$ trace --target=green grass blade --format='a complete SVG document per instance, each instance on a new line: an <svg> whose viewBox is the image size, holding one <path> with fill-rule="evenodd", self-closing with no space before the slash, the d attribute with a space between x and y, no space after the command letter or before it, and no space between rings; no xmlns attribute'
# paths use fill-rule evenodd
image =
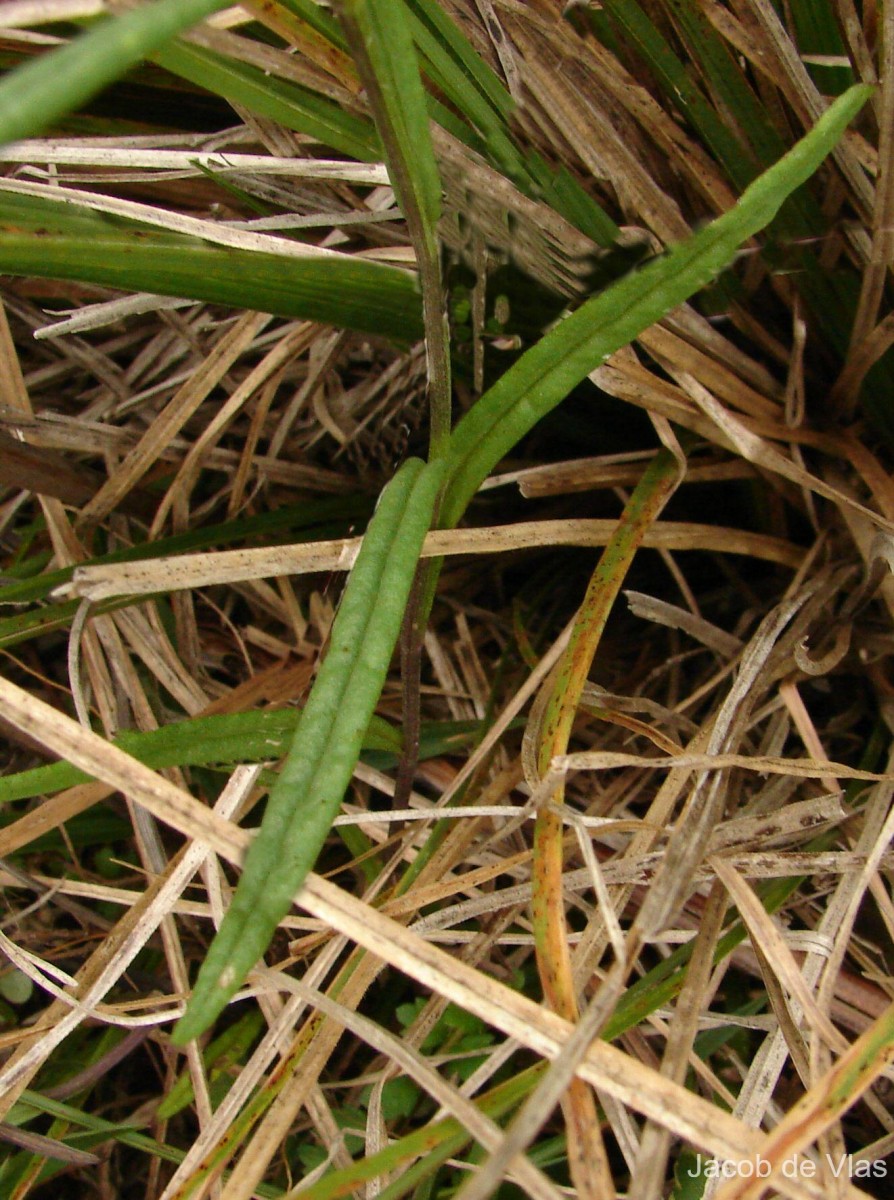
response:
<svg viewBox="0 0 894 1200"><path fill-rule="evenodd" d="M204 1065L212 1090L217 1092L216 1103L220 1101L231 1085L237 1069L244 1064L252 1045L260 1036L265 1026L264 1017L258 1009L252 1009L244 1014L231 1026L205 1048L203 1055ZM157 1110L158 1121L168 1121L191 1104L194 1098L194 1091L190 1072L184 1070L167 1092Z"/></svg>
<svg viewBox="0 0 894 1200"><path fill-rule="evenodd" d="M530 182L523 157L509 131L508 118L515 107L515 102L498 77L481 58L449 15L434 0L406 0L412 35L424 63L424 74L466 120L484 139L488 156L520 186Z"/></svg>
<svg viewBox="0 0 894 1200"><path fill-rule="evenodd" d="M717 32L700 5L690 0L667 0L667 7L686 45L691 70L700 70L714 95L718 97L722 111L735 114L736 126L741 129L754 155L752 172L769 166L784 150L784 143L765 106L755 94L730 46Z"/></svg>
<svg viewBox="0 0 894 1200"><path fill-rule="evenodd" d="M25 1089L8 1118L18 1125L39 1115L48 1115L70 1124L76 1130L69 1136L72 1143L87 1149L109 1143L116 1143L133 1149L144 1155L177 1165L183 1161L186 1151L148 1136L126 1122L110 1122L71 1105L51 1098L39 1092ZM274 1200L282 1195L281 1189L259 1183L254 1194L263 1200Z"/></svg>
<svg viewBox="0 0 894 1200"><path fill-rule="evenodd" d="M633 0L605 0L604 9L639 56L647 62L667 101L682 112L724 168L736 188L742 191L755 176L756 166L737 134L729 129L693 81L691 75L643 9Z"/></svg>
<svg viewBox="0 0 894 1200"><path fill-rule="evenodd" d="M229 714L217 714L174 722L151 732L123 731L114 743L153 769L193 766L227 765L275 760L287 753L302 713L297 709L251 711ZM26 798L51 793L89 781L92 777L65 761L0 777L0 805ZM400 732L383 719L374 714L363 737L361 749L400 755L402 745Z"/></svg>
<svg viewBox="0 0 894 1200"><path fill-rule="evenodd" d="M771 221L786 198L812 175L872 92L870 87L858 86L841 96L797 145L749 186L735 206L693 237L673 247L668 254L635 271L580 307L521 357L480 400L454 430L449 457L450 471L440 519L446 528L456 523L483 479L532 426L605 359L715 278L733 259L739 246Z"/></svg>
<svg viewBox="0 0 894 1200"><path fill-rule="evenodd" d="M32 136L42 131L61 116L77 109L105 86L185 30L226 6L226 0L160 0L123 14L92 29L67 46L43 55L11 73L0 82L0 143Z"/></svg>
<svg viewBox="0 0 894 1200"><path fill-rule="evenodd" d="M808 0L808 2L791 6L789 10L799 51L808 58L807 67L819 90L826 95L838 95L854 82L854 71L847 64L847 47L841 36L837 7L824 0ZM838 59L838 65L808 61L810 56L818 56L827 60Z"/></svg>
<svg viewBox="0 0 894 1200"><path fill-rule="evenodd" d="M279 5L307 24L339 50L346 51L347 45L342 32L335 20L327 10L323 8L313 0L278 0Z"/></svg>
<svg viewBox="0 0 894 1200"><path fill-rule="evenodd" d="M471 120L471 111L466 110L471 87L502 120L506 121L515 108L515 101L497 75L476 51L442 6L433 0L407 0L407 7L413 15L414 38L421 51L438 69L440 76L448 86L450 98Z"/></svg>
<svg viewBox="0 0 894 1200"><path fill-rule="evenodd" d="M189 1008L173 1033L181 1045L207 1028L229 1000L263 952L320 851L337 812L359 756L363 737L383 686L400 629L421 546L431 522L445 467L440 462L426 466L418 460L407 460L383 492L349 579L331 634L329 649L302 715L291 752L272 791L262 826L248 852L242 879L219 932L202 967Z"/></svg>
<svg viewBox="0 0 894 1200"><path fill-rule="evenodd" d="M389 173L402 210L417 212L429 237L433 238L440 214L441 186L430 134L426 101L403 0L340 0L337 8L364 86L367 91L386 152Z"/></svg>
<svg viewBox="0 0 894 1200"><path fill-rule="evenodd" d="M403 0L340 0L337 6L385 148L389 174L400 206L407 221L418 264L422 294L429 387L431 456L437 457L445 454L451 426L451 387L449 343L437 228L441 210L441 183L431 138L426 98Z"/></svg>
<svg viewBox="0 0 894 1200"><path fill-rule="evenodd" d="M385 1175L396 1175L405 1188L398 1186L397 1195L404 1195L415 1180L423 1179L434 1172L445 1159L458 1152L470 1141L470 1133L453 1117L446 1117L431 1122L390 1142L383 1150L360 1158L347 1167L330 1170L320 1179L302 1189L305 1200L333 1200L352 1195L366 1182ZM518 1105L532 1087L542 1072L541 1064L520 1071L476 1098L476 1103L483 1113L495 1120L503 1118Z"/></svg>
<svg viewBox="0 0 894 1200"><path fill-rule="evenodd" d="M260 532L284 531L290 528L305 529L303 519L298 515L303 506L293 506L278 513L262 514L176 535L157 543L142 543L94 558L84 565L142 560L207 547L220 548L222 544L242 541L247 535ZM69 628L77 609L79 600L57 600L0 618L0 648L7 649L41 635ZM71 580L74 568L64 568L10 584L0 590L0 607L43 599L56 588ZM113 611L133 603L130 597L117 597L99 603L93 610L94 616ZM367 515L365 502L357 503L355 498L347 497L340 503L346 516L362 518ZM343 524L317 526L316 536L323 539L344 536L346 530ZM309 536L291 539L306 542ZM338 510L333 503L331 512Z"/></svg>
<svg viewBox="0 0 894 1200"><path fill-rule="evenodd" d="M419 294L413 277L400 269L351 256L310 254L307 258L250 251L152 228L140 223L97 213L60 200L0 191L0 269L2 273L91 282L132 291L147 291L307 319L410 342L422 335Z"/></svg>
<svg viewBox="0 0 894 1200"><path fill-rule="evenodd" d="M169 45L152 56L154 61L167 70L260 115L276 121L286 127L306 134L350 157L366 162L381 158L381 149L372 122L346 112L336 104L299 85L267 75L260 69L225 57L210 50L182 42Z"/></svg>
<svg viewBox="0 0 894 1200"><path fill-rule="evenodd" d="M301 542L346 536L351 523L368 520L373 506L371 499L360 494L305 501L249 516L244 515L155 540L139 542L84 561L83 566L135 561L208 549L235 548L240 545L285 542ZM46 558L41 553L6 572L15 581L0 587L0 608L45 599L55 589L72 578L74 567L45 572Z"/></svg>

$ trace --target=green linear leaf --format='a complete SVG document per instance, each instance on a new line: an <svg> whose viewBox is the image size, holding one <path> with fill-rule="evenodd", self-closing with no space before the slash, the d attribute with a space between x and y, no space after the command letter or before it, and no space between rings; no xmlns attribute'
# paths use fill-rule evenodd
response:
<svg viewBox="0 0 894 1200"><path fill-rule="evenodd" d="M531 189L531 178L523 156L510 133L507 117L515 106L513 100L437 4L424 6L409 1L414 39L425 61L424 71L438 90L442 92L482 137L491 161L528 194Z"/></svg>
<svg viewBox="0 0 894 1200"><path fill-rule="evenodd" d="M38 1115L45 1114L72 1125L76 1130L70 1134L70 1142L86 1149L103 1143L114 1142L179 1166L185 1156L185 1151L141 1133L138 1129L126 1122L110 1122L86 1112L72 1105L53 1099L38 1092L26 1089L11 1111L9 1118L12 1123L22 1124ZM265 1184L257 1184L255 1194L263 1200L275 1200L282 1195L281 1189Z"/></svg>
<svg viewBox="0 0 894 1200"><path fill-rule="evenodd" d="M0 191L0 269L2 273L91 282L132 291L148 291L317 321L409 342L422 336L419 294L413 276L398 268L346 255L311 256L306 259L219 246L197 238L166 232L60 201Z"/></svg>
<svg viewBox="0 0 894 1200"><path fill-rule="evenodd" d="M266 1026L260 1010L254 1009L245 1013L216 1039L207 1046L203 1053L204 1067L212 1088L223 1082L229 1091L234 1076L232 1068L242 1066L252 1045L258 1038ZM194 1098L194 1090L190 1071L184 1070L169 1089L156 1111L158 1121L168 1121L191 1104Z"/></svg>
<svg viewBox="0 0 894 1200"><path fill-rule="evenodd" d="M549 411L594 368L712 280L731 263L739 246L771 221L786 198L815 171L872 92L869 86L855 86L838 99L799 143L748 187L735 206L693 237L672 247L668 253L618 281L575 311L523 355L478 402L454 429L448 461L451 468L439 517L444 528L457 523L476 489L502 457Z"/></svg>
<svg viewBox="0 0 894 1200"><path fill-rule="evenodd" d="M755 169L751 157L735 132L727 127L693 81L686 68L648 16L634 0L605 0L604 9L623 31L626 38L648 64L669 103L677 107L698 132L727 172L737 189L744 189L754 177Z"/></svg>
<svg viewBox="0 0 894 1200"><path fill-rule="evenodd" d="M124 731L115 740L115 744L154 769L276 760L286 754L302 714L299 709L249 711L231 714L217 714L174 722L156 730L142 732ZM33 796L52 793L91 780L91 776L68 763L61 761L0 778L0 805ZM363 737L362 749L400 754L402 742L400 732L374 713Z"/></svg>
<svg viewBox="0 0 894 1200"><path fill-rule="evenodd" d="M338 49L342 51L347 51L347 44L337 23L328 11L312 0L277 0L280 5L306 23Z"/></svg>
<svg viewBox="0 0 894 1200"><path fill-rule="evenodd" d="M430 133L425 93L420 78L415 49L408 25L407 14L403 0L340 0L337 8L363 82L370 97L398 201L406 215L409 208L417 208L430 237L434 237L441 206L441 186Z"/></svg>
<svg viewBox="0 0 894 1200"><path fill-rule="evenodd" d="M768 167L784 150L783 139L773 123L767 106L760 101L750 85L735 53L710 22L702 8L690 0L666 0L672 17L687 49L692 70L699 70L707 82L708 88L718 99L721 111L735 113L736 125L744 135L759 167Z"/></svg>
<svg viewBox="0 0 894 1200"><path fill-rule="evenodd" d="M274 761L287 753L299 721L301 709L255 710L232 714L218 714L173 722L159 729L145 732L123 731L115 740L115 744L152 769ZM91 780L91 776L69 763L62 761L0 777L0 804L50 794ZM429 721L421 727L419 761L456 753L482 736L482 721ZM363 739L364 760L381 770L391 769L403 750L401 732L386 720L374 713ZM525 723L520 717L510 728L520 728Z"/></svg>
<svg viewBox="0 0 894 1200"><path fill-rule="evenodd" d="M404 1195L433 1173L445 1159L460 1152L472 1137L454 1117L444 1117L398 1137L381 1151L360 1158L347 1167L333 1169L303 1190L306 1200L334 1200L354 1194L363 1183L386 1174L395 1174L395 1190L387 1189L390 1194ZM475 1102L482 1112L496 1120L511 1112L528 1093L542 1073L545 1064L540 1063L522 1070L478 1097Z"/></svg>
<svg viewBox="0 0 894 1200"><path fill-rule="evenodd" d="M239 103L251 111L276 121L286 127L306 134L350 157L365 161L373 161L381 158L381 151L372 122L344 111L336 104L310 90L288 81L269 76L259 69L186 42L177 42L152 55L153 60L165 69L233 102Z"/></svg>
<svg viewBox="0 0 894 1200"><path fill-rule="evenodd" d="M104 87L186 29L228 5L226 0L159 0L102 23L63 48L44 54L11 73L0 82L0 143L32 136L40 132L62 115L77 109Z"/></svg>
<svg viewBox="0 0 894 1200"><path fill-rule="evenodd" d="M490 107L505 121L516 107L514 100L500 79L477 52L449 14L435 0L407 0L407 5L414 18L414 37L421 51L439 69L439 73L449 89L448 93L461 110L465 112L464 101L468 99L470 86L485 99Z"/></svg>
<svg viewBox="0 0 894 1200"><path fill-rule="evenodd" d="M422 294L428 376L431 457L445 454L451 428L451 389L449 340L437 228L441 212L441 183L431 138L426 100L404 0L339 0L337 7L385 149L388 171L401 209L406 219L417 260Z"/></svg>
<svg viewBox="0 0 894 1200"><path fill-rule="evenodd" d="M206 1029L225 1006L268 945L277 926L316 859L330 829L358 759L363 737L383 686L397 639L424 537L430 525L445 470L442 461L426 465L416 458L406 461L383 492L347 584L333 627L328 651L301 718L290 753L271 792L263 823L247 854L242 878L219 932L200 971L190 1005L173 1032L174 1040L181 1045Z"/></svg>

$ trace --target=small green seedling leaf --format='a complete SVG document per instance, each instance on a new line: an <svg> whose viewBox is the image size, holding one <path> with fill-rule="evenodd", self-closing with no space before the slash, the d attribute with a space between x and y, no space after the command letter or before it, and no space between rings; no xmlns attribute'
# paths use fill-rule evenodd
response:
<svg viewBox="0 0 894 1200"><path fill-rule="evenodd" d="M0 974L0 995L11 1004L18 1006L27 1003L33 994L34 986L33 981L17 967L12 967L11 969Z"/></svg>
<svg viewBox="0 0 894 1200"><path fill-rule="evenodd" d="M243 876L219 932L200 971L190 1005L173 1032L179 1045L203 1032L226 1005L269 944L275 930L316 859L332 825L358 759L366 731L386 677L400 629L424 536L429 528L444 473L443 463L426 465L415 459L406 462L383 492L360 549L332 629L329 649L299 722L292 749L271 792L262 825L247 854Z"/></svg>

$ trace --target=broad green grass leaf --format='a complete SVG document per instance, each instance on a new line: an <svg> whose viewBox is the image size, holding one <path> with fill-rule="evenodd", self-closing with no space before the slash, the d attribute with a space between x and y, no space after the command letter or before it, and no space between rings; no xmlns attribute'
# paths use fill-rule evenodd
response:
<svg viewBox="0 0 894 1200"><path fill-rule="evenodd" d="M796 146L748 187L736 205L697 234L671 248L668 253L618 281L568 316L519 359L463 418L454 431L449 454L449 476L439 519L445 528L456 524L478 486L505 454L579 382L609 356L714 279L732 261L739 246L771 221L786 198L812 175L872 92L870 87L858 85L839 98Z"/></svg>
<svg viewBox="0 0 894 1200"><path fill-rule="evenodd" d="M90 210L64 201L0 190L0 269L2 273L91 282L132 291L146 291L308 319L410 342L421 337L422 329L419 294L413 276L397 268L346 255L311 253L307 258L256 252L212 243Z"/></svg>
<svg viewBox="0 0 894 1200"><path fill-rule="evenodd" d="M313 866L337 812L359 756L365 732L383 686L400 629L422 543L430 525L444 473L444 464L407 460L383 492L352 571L332 629L329 649L298 725L292 750L270 795L263 823L247 854L243 875L225 919L202 967L187 1011L172 1035L180 1045L204 1031L224 1007L268 945L279 921L288 911L294 895Z"/></svg>
<svg viewBox="0 0 894 1200"><path fill-rule="evenodd" d="M38 134L61 116L77 109L104 87L189 27L227 6L226 0L158 0L98 25L63 48L46 53L6 76L0 83L0 144Z"/></svg>

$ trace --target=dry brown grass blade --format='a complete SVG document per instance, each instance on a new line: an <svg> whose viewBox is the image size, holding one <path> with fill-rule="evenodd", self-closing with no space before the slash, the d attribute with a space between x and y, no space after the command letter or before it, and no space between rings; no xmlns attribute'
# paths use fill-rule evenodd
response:
<svg viewBox="0 0 894 1200"><path fill-rule="evenodd" d="M135 486L190 417L207 398L212 389L219 385L226 373L269 323L271 319L267 314L247 313L233 328L225 330L200 366L172 399L162 415L156 418L140 442L124 459L113 476L81 511L80 518L82 524L98 521L109 514Z"/></svg>
<svg viewBox="0 0 894 1200"><path fill-rule="evenodd" d="M333 541L258 549L213 552L161 559L77 568L73 582L63 586L55 593L60 596L74 595L92 601L123 595L148 594L306 573L351 570L362 540L356 537ZM508 526L431 532L426 538L421 556L429 558L467 554L495 554L547 546L599 546L607 544L616 522L596 518L558 521L518 522ZM659 522L644 536L644 547L671 550L720 550L768 561L795 569L804 557L799 547L768 535L693 523Z"/></svg>
<svg viewBox="0 0 894 1200"><path fill-rule="evenodd" d="M635 927L646 940L668 923L680 902L689 890L689 877L720 814L724 803L722 777L702 773L694 786L668 845L662 865L644 902L637 915ZM743 656L738 675L712 725L706 747L708 755L720 753L741 726L753 700L749 694L754 683L763 670L773 647L787 625L808 597L802 595L769 615L762 623Z"/></svg>
<svg viewBox="0 0 894 1200"><path fill-rule="evenodd" d="M696 943L686 981L678 999L661 1064L661 1072L668 1078L682 1084L691 1059L697 1057L693 1052L693 1042L697 1032L700 1014L710 1005L710 978L716 944L721 932L726 910L726 901L721 887L715 883L707 900L704 919L696 936ZM632 1174L630 1192L646 1200L651 1200L661 1194L671 1141L668 1130L648 1122L643 1129Z"/></svg>
<svg viewBox="0 0 894 1200"><path fill-rule="evenodd" d="M363 906L338 889L315 876L307 882L301 905L421 982L447 996L541 1054L552 1058L571 1033L571 1027L562 1019L467 968L442 951ZM640 1113L651 1118L694 1145L733 1162L744 1162L759 1154L765 1137L749 1128L610 1045L596 1041L578 1067L580 1076ZM821 1195L809 1180L779 1180L779 1186L788 1196ZM854 1187L850 1194L860 1196Z"/></svg>
<svg viewBox="0 0 894 1200"><path fill-rule="evenodd" d="M894 1060L894 1042L891 1029L894 1012L892 1005L837 1061L833 1067L789 1110L777 1126L766 1138L759 1161L767 1163L771 1170L758 1182L743 1175L726 1183L718 1193L718 1200L751 1200L763 1192L770 1178L777 1187L775 1177L786 1160L797 1161L795 1156L810 1145L846 1111Z"/></svg>
<svg viewBox="0 0 894 1200"><path fill-rule="evenodd" d="M838 763L811 759L796 760L767 757L751 757L733 754L699 755L685 752L665 759L607 751L592 751L558 756L553 761L554 768L560 771L610 769L627 766L708 771L720 771L736 768L788 776L824 780L831 774L871 782L891 782L892 774L865 771Z"/></svg>
<svg viewBox="0 0 894 1200"><path fill-rule="evenodd" d="M872 247L862 281L862 289L852 331L848 359L830 398L835 408L849 417L853 416L863 375L872 361L872 353L881 353L877 346L889 339L887 329L891 322L877 320L883 298L885 282L894 244L894 165L892 145L894 141L894 74L891 69L894 58L894 20L887 10L881 19L881 89L877 104L879 119L879 155L874 206L872 210ZM868 342L874 343L868 363L864 366L866 353L863 345Z"/></svg>
<svg viewBox="0 0 894 1200"><path fill-rule="evenodd" d="M102 1002L108 990L118 979L169 911L172 903L192 877L207 851L197 839L170 867L166 873L150 883L140 900L127 910L105 941L85 965L68 993L64 994L51 982L52 972L44 977L42 987L57 991L58 997L45 1014L45 1030L40 1038L29 1043L11 1057L0 1073L0 1112L6 1113L58 1044L79 1024L95 1013L101 1012L105 1019L127 1023L127 1017L103 1009ZM226 812L229 804L238 802L240 790L237 786L221 804L221 811ZM5 935L1 935L6 952L15 962L19 953ZM158 1021L158 1013L150 1012L134 1020L152 1024ZM146 799L145 780L134 788ZM218 815L215 819L225 827L228 823Z"/></svg>
<svg viewBox="0 0 894 1200"><path fill-rule="evenodd" d="M718 857L710 860L711 867L735 904L740 915L750 930L752 943L760 947L761 954L791 997L796 1001L808 1024L824 1038L829 1047L840 1053L847 1048L847 1043L820 1009L806 984L780 930L776 926L753 891L735 870Z"/></svg>

